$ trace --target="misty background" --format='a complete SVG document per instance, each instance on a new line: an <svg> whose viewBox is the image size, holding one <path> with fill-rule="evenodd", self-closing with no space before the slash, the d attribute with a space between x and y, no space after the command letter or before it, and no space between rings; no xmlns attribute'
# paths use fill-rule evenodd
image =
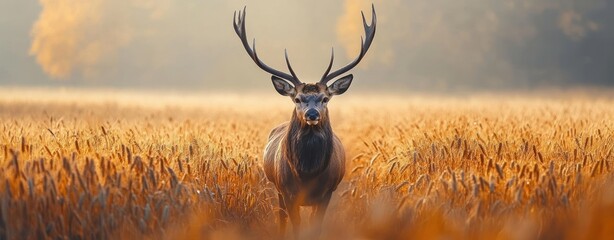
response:
<svg viewBox="0 0 614 240"><path fill-rule="evenodd" d="M246 54L232 27L233 12L247 6L247 38L256 38L259 55L264 62L277 69L287 72L282 52L287 48L291 62L300 79L305 82L315 82L321 77L329 61L331 46L336 50L335 69L345 65L358 54L360 41L363 32L360 11L364 10L368 22L371 18L370 5L374 2L378 17L377 34L370 50L360 65L352 73L356 76L352 88L391 90L462 90L519 89L614 86L614 2L610 0L511 0L501 1L479 0L434 0L430 1L404 0L285 1L281 0L261 0L257 1L221 0L42 0L38 1L2 0L0 6L0 87L21 86L198 90L271 89L270 75L260 70Z"/></svg>

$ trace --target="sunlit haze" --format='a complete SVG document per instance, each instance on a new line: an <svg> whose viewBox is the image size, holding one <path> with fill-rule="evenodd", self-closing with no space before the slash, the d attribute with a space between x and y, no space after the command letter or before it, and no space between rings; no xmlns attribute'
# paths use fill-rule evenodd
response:
<svg viewBox="0 0 614 240"><path fill-rule="evenodd" d="M364 36L360 14L361 9L369 22L371 1L358 0L332 1L293 1L273 0L249 1L90 0L86 1L64 0L29 1L9 0L0 3L0 86L57 86L66 87L199 90L271 90L270 76L256 67L246 54L232 28L233 12L247 6L247 38L256 38L259 56L270 65L285 71L283 52L287 48L292 64L303 82L318 81L328 62L331 46L337 51L335 67L342 67L358 54L360 37ZM373 0L378 16L377 34L372 47L362 63L353 72L356 78L352 88L390 90L468 90L597 87L614 85L614 70L611 66L614 58L614 5L605 0L571 1L550 0L538 1L515 0L503 1L429 1Z"/></svg>

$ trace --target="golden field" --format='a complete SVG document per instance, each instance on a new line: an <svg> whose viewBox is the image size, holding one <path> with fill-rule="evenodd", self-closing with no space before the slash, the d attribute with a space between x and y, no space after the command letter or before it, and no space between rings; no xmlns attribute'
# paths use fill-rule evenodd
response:
<svg viewBox="0 0 614 240"><path fill-rule="evenodd" d="M100 91L3 89L0 95L0 239L122 238L185 239L279 239L277 220L277 195L273 185L267 182L261 167L263 149L270 129L289 119L293 106L291 101L271 91L267 94L167 94ZM333 99L329 105L333 128L344 144L348 158L346 176L334 196L326 216L321 238L328 239L607 239L614 236L614 152L614 100L606 96L576 93L443 96L377 95L349 92ZM306 239L310 226L303 224ZM303 209L303 219L308 215L308 209Z"/></svg>

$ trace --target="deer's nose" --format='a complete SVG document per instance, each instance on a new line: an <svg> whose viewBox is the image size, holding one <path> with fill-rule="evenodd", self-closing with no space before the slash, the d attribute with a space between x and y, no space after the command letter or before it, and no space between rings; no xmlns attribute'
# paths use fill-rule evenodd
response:
<svg viewBox="0 0 614 240"><path fill-rule="evenodd" d="M305 112L305 119L309 121L315 121L319 120L319 112L317 110L313 109L309 109L309 110Z"/></svg>

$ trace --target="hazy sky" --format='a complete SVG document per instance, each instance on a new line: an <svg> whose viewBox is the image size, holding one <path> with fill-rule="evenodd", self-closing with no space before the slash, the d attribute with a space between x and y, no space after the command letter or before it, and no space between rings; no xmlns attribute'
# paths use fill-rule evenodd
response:
<svg viewBox="0 0 614 240"><path fill-rule="evenodd" d="M248 1L230 0L43 0L38 1L2 0L0 6L0 86L76 86L113 88L120 87L156 89L271 89L270 76L258 69L244 51L232 28L232 13L247 5L247 37L257 39L258 53L266 63L286 72L283 51L287 48L294 67L302 81L311 82L319 80L328 62L331 46L336 50L336 68L346 64L357 55L362 28L359 10L365 10L366 18L370 19L370 1L358 0L330 1L321 0L303 1L271 0ZM606 0L510 0L502 1L480 0L374 0L379 20L375 40L363 63L353 71L355 78L353 88L367 88L420 90L488 89L581 86L614 86L614 2Z"/></svg>

